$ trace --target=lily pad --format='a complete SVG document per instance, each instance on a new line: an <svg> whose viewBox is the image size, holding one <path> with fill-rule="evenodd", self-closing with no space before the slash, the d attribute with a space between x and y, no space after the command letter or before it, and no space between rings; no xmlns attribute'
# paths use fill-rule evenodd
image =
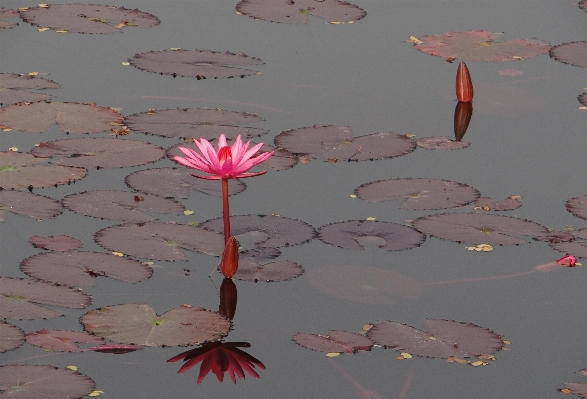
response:
<svg viewBox="0 0 587 399"><path fill-rule="evenodd" d="M77 344L83 343L81 344L99 345L104 343L103 338L92 335L86 332L61 330L49 330L43 329L37 332L30 332L26 337L27 343L42 348L46 350L66 352L81 352L82 350Z"/></svg>
<svg viewBox="0 0 587 399"><path fill-rule="evenodd" d="M31 102L44 101L50 99L52 96L44 94L34 93L22 90L56 89L60 86L55 82L39 77L27 75L20 75L9 73L0 73L0 106L16 104L20 102Z"/></svg>
<svg viewBox="0 0 587 399"><path fill-rule="evenodd" d="M141 141L113 138L78 138L74 139L67 139L41 143L31 151L34 156L44 158L52 157L51 163L59 165L88 168L118 168L142 165L155 162L165 156L165 150L159 146Z"/></svg>
<svg viewBox="0 0 587 399"><path fill-rule="evenodd" d="M12 129L27 132L44 132L50 129L53 125L58 124L62 131L75 134L98 133L111 130L113 125L122 124L123 116L109 108L101 107L94 104L86 104L55 102L34 102L36 103L13 105L0 109L0 124Z"/></svg>
<svg viewBox="0 0 587 399"><path fill-rule="evenodd" d="M80 320L86 330L98 336L103 337L111 341L129 344L147 346L176 346L197 345L209 341L216 341L227 335L232 323L229 320L215 312L196 307L180 306L159 315L146 303L140 304L124 304L105 307L90 311L82 316Z"/></svg>
<svg viewBox="0 0 587 399"><path fill-rule="evenodd" d="M64 197L62 201L64 206L68 209L79 214L99 218L121 221L130 221L134 222L147 221L153 221L157 219L153 214L182 214L185 208L182 204L174 200L151 194L140 194L133 192L99 190L73 194Z"/></svg>
<svg viewBox="0 0 587 399"><path fill-rule="evenodd" d="M24 343L25 339L25 335L23 331L18 327L4 322L0 322L0 353L6 352L15 349L19 347Z"/></svg>
<svg viewBox="0 0 587 399"><path fill-rule="evenodd" d="M416 144L420 147L429 150L452 150L466 148L471 144L468 142L456 141L447 136L430 136L432 137L427 137L416 140Z"/></svg>
<svg viewBox="0 0 587 399"><path fill-rule="evenodd" d="M239 134L244 138L256 137L266 134L267 130L255 128L234 126L249 123L264 121L257 115L218 109L207 109L191 108L185 109L177 108L166 110L150 110L144 113L138 113L125 118L124 124L133 131L173 138L189 139L194 138L198 139L203 138L209 141L218 139L222 133L229 139L235 139Z"/></svg>
<svg viewBox="0 0 587 399"><path fill-rule="evenodd" d="M38 158L30 154L10 151L0 152L0 187L4 189L15 189L40 188L49 187L55 185L69 184L84 177L86 173L85 169L81 168L52 165L46 166L32 166L47 160Z"/></svg>
<svg viewBox="0 0 587 399"><path fill-rule="evenodd" d="M559 242L555 241L550 243L551 247L556 250L562 252L566 254L572 254L578 257L587 258L587 228L578 230L572 231L572 235L577 239L573 241Z"/></svg>
<svg viewBox="0 0 587 399"><path fill-rule="evenodd" d="M132 10L121 7L91 4L51 4L47 7L30 7L21 12L22 19L31 25L75 33L105 34L122 32L123 28L134 27L146 28L158 25L160 21L157 17L136 9Z"/></svg>
<svg viewBox="0 0 587 399"><path fill-rule="evenodd" d="M89 296L74 289L36 280L4 277L0 277L0 319L24 320L45 319L52 318L62 315L58 312L35 305L35 303L73 308L83 308L89 305L91 301Z"/></svg>
<svg viewBox="0 0 587 399"><path fill-rule="evenodd" d="M470 31L466 32L451 32L428 36L424 36L420 38L421 43L414 46L418 50L431 55L447 58L454 58L466 61L483 61L492 62L516 59L525 59L535 57L546 53L550 50L550 45L544 42L537 40L516 40L500 42L493 41L497 36L493 33L482 31Z"/></svg>
<svg viewBox="0 0 587 399"><path fill-rule="evenodd" d="M472 323L463 323L452 320L426 319L424 323L425 331L400 323L391 321L384 321L369 330L368 335L373 341L388 348L414 355L435 358L446 358L453 357L462 359L490 355L502 349L504 345L503 336L495 333L487 328L481 327Z"/></svg>
<svg viewBox="0 0 587 399"><path fill-rule="evenodd" d="M504 211L513 210L518 208L522 206L522 202L515 198L508 197L498 202L489 197L482 197L476 200L476 205L484 209L484 210L499 211Z"/></svg>
<svg viewBox="0 0 587 399"><path fill-rule="evenodd" d="M355 189L355 194L361 199L370 202L378 202L401 199L403 200L400 206L402 209L425 210L452 208L465 205L474 201L480 196L479 191L465 184L440 179L408 178L401 178L378 181L364 184Z"/></svg>
<svg viewBox="0 0 587 399"><path fill-rule="evenodd" d="M325 243L343 248L355 250L362 250L369 246L374 246L389 251L395 251L415 248L421 245L425 240L425 236L412 228L391 222L375 221L361 221L353 220L325 225L318 229L318 238Z"/></svg>
<svg viewBox="0 0 587 399"><path fill-rule="evenodd" d="M53 252L34 255L23 260L21 264L21 270L28 275L35 278L60 284L64 284L76 287L94 286L96 276L104 276L131 283L142 281L151 277L153 271L150 267L135 260L104 253L90 252Z"/></svg>
<svg viewBox="0 0 587 399"><path fill-rule="evenodd" d="M527 220L499 215L493 215L474 213L447 213L421 217L413 221L414 228L422 233L429 234L440 239L471 244L508 245L517 245L526 244L527 241L515 236L540 236L549 233L545 227Z"/></svg>
<svg viewBox="0 0 587 399"><path fill-rule="evenodd" d="M125 180L127 185L133 189L141 192L179 199L187 199L190 195L190 190L195 190L212 196L221 197L222 193L221 184L217 181L208 180L196 178L192 175L206 175L195 170L182 167L180 168L158 168L146 169L135 172L127 176ZM229 195L236 195L246 189L246 184L240 180L236 179L232 179L229 183Z"/></svg>
<svg viewBox="0 0 587 399"><path fill-rule="evenodd" d="M95 241L104 248L135 257L157 260L176 261L185 261L189 259L182 249L199 252L214 256L220 256L224 249L224 241L222 235L206 229L194 226L171 223L146 222L141 224L129 223L104 228L95 234Z"/></svg>
<svg viewBox="0 0 587 399"><path fill-rule="evenodd" d="M233 278L244 281L255 282L263 281L268 282L276 282L289 280L298 277L304 273L304 269L299 265L293 262L285 261L274 262L262 265L250 259L242 258L239 261L238 271L233 276Z"/></svg>
<svg viewBox="0 0 587 399"><path fill-rule="evenodd" d="M251 75L258 74L258 71L242 68L244 66L265 64L262 60L250 57L243 53L217 52L206 50L163 50L136 54L129 61L132 65L139 69L151 72L175 76L192 77L199 79L215 78L224 78L243 77Z"/></svg>
<svg viewBox="0 0 587 399"><path fill-rule="evenodd" d="M587 398L587 383L565 383L565 384L564 388L570 391L570 393L574 394L583 398ZM583 376L587 376L587 369L583 369L575 373ZM585 2L586 1L582 1L580 4ZM564 392L567 393L569 392Z"/></svg>
<svg viewBox="0 0 587 399"><path fill-rule="evenodd" d="M371 304L392 306L397 297L410 299L417 298L423 294L423 287L420 282L403 274L388 270L365 265L329 265L311 269L304 274L311 285L318 290L328 295L348 301Z"/></svg>
<svg viewBox="0 0 587 399"><path fill-rule="evenodd" d="M237 4L236 8L238 12L256 19L280 23L301 24L306 24L309 20L309 14L332 23L351 23L365 17L367 12L359 7L346 1L332 0L323 0L319 1L313 0L279 1L266 0L242 0Z"/></svg>
<svg viewBox="0 0 587 399"><path fill-rule="evenodd" d="M2 392L2 396L18 399L34 399L81 398L86 396L92 392L95 388L95 383L88 377L70 369L66 368L58 368L48 365L12 365L0 367L0 392Z"/></svg>
<svg viewBox="0 0 587 399"><path fill-rule="evenodd" d="M291 338L299 345L312 350L329 353L355 353L359 351L369 351L373 343L369 338L352 332L337 330L332 330L327 336L321 335L301 333L296 334Z"/></svg>
<svg viewBox="0 0 587 399"><path fill-rule="evenodd" d="M71 251L76 249L82 247L82 242L72 237L63 235L57 236L48 236L50 237L33 236L29 238L29 242L34 245L35 248L41 248L46 249L52 251L56 251L60 252Z"/></svg>
<svg viewBox="0 0 587 399"><path fill-rule="evenodd" d="M416 146L414 140L402 135L390 132L373 134L354 138L350 127L329 125L331 126L317 126L295 129L280 133L275 139L276 145L294 154L307 156L325 161L360 161L390 158L406 154L413 151Z"/></svg>
<svg viewBox="0 0 587 399"><path fill-rule="evenodd" d="M563 63L581 67L587 67L587 41L578 41L558 45L551 48L549 52L551 58Z"/></svg>
<svg viewBox="0 0 587 399"><path fill-rule="evenodd" d="M575 240L575 236L568 232L562 231L552 231L547 234L542 235L534 237L535 240L540 241L554 243L559 243L571 241Z"/></svg>
<svg viewBox="0 0 587 399"><path fill-rule="evenodd" d="M0 221L5 220L5 212L11 212L20 215L39 219L55 217L61 213L63 208L60 202L48 197L22 191L0 190ZM0 185L2 180L3 170L0 166Z"/></svg>
<svg viewBox="0 0 587 399"><path fill-rule="evenodd" d="M575 216L584 220L587 220L587 196L580 197L576 197L571 199L567 201L565 206L567 210Z"/></svg>

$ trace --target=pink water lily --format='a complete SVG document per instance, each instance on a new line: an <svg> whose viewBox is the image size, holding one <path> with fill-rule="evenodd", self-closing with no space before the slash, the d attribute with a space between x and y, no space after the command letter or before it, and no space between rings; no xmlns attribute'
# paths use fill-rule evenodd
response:
<svg viewBox="0 0 587 399"><path fill-rule="evenodd" d="M175 156L174 158L177 162L187 167L199 170L210 174L210 176L193 176L204 179L213 180L244 178L258 176L267 172L247 173L250 169L266 160L273 155L273 152L264 152L253 158L263 145L262 143L256 145L247 151L250 141L243 144L240 134L236 139L232 147L228 147L225 135L221 133L218 143L218 151L206 140L202 138L199 142L195 139L193 139L201 154L191 149L183 147L178 147L186 156L186 158Z"/></svg>

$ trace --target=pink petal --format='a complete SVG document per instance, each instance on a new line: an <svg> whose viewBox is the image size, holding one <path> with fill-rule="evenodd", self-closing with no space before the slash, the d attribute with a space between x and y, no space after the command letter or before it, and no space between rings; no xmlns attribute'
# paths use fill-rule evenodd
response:
<svg viewBox="0 0 587 399"><path fill-rule="evenodd" d="M262 172L250 173L244 173L236 175L235 175L231 178L236 178L236 179L253 177L262 175L268 172L266 171L260 171Z"/></svg>
<svg viewBox="0 0 587 399"><path fill-rule="evenodd" d="M208 180L221 180L222 178L222 177L217 175L205 176L196 175L192 174L192 176L198 178Z"/></svg>
<svg viewBox="0 0 587 399"><path fill-rule="evenodd" d="M218 145L218 150L226 146L228 146L225 135L223 134L221 134L219 138Z"/></svg>

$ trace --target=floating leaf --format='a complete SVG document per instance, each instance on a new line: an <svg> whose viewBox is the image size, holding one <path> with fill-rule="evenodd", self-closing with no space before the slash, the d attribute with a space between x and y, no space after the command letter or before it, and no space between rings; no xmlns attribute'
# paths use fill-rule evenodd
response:
<svg viewBox="0 0 587 399"><path fill-rule="evenodd" d="M220 256L224 248L224 240L221 234L198 227L187 225L168 223L147 222L139 224L130 223L107 227L96 233L95 240L101 246L109 250L121 252L131 256L156 260L177 261L184 261L189 259L181 248L214 256Z"/></svg>
<svg viewBox="0 0 587 399"><path fill-rule="evenodd" d="M77 372L66 368L58 368L47 365L11 365L0 367L0 392L6 397L22 399L69 398L81 398L87 395L94 390L95 386L94 382L88 377Z"/></svg>
<svg viewBox="0 0 587 399"><path fill-rule="evenodd" d="M402 135L390 132L384 133L379 133L353 138L352 130L347 126L316 126L289 130L281 133L274 139L277 146L297 155L305 155L325 161L360 161L390 158L406 154L413 151L416 147L414 140Z"/></svg>
<svg viewBox="0 0 587 399"><path fill-rule="evenodd" d="M572 231L573 236L578 240L572 241L562 242L553 240L550 244L551 247L556 250L562 252L566 254L572 254L578 257L587 258L587 228L583 229Z"/></svg>
<svg viewBox="0 0 587 399"><path fill-rule="evenodd" d="M492 33L483 31L470 31L468 32L453 32L421 37L423 43L413 46L417 49L425 53L446 58L454 58L466 61L486 61L491 62L518 59L525 59L541 55L547 53L551 46L546 43L538 40L515 40L503 42L495 42L496 35Z"/></svg>
<svg viewBox="0 0 587 399"><path fill-rule="evenodd" d="M140 346L123 344L106 344L95 347L89 348L85 350L98 352L103 353L122 354L132 352L139 350L143 350L144 348Z"/></svg>
<svg viewBox="0 0 587 399"><path fill-rule="evenodd" d="M25 335L23 331L19 328L13 325L2 322L0 322L0 353L12 350L20 347L25 340Z"/></svg>
<svg viewBox="0 0 587 399"><path fill-rule="evenodd" d="M578 41L558 45L551 48L549 52L551 58L563 63L581 67L587 67L587 41Z"/></svg>
<svg viewBox="0 0 587 399"><path fill-rule="evenodd" d="M60 214L63 208L60 202L48 197L35 194L29 192L5 190L0 190L0 221L5 220L5 212L11 212L19 215L26 216L38 219L54 217ZM2 175L4 171L0 165L0 186L2 183Z"/></svg>
<svg viewBox="0 0 587 399"><path fill-rule="evenodd" d="M489 197L482 197L476 200L476 206L480 207L485 210L498 211L504 211L513 210L518 208L522 206L522 202L517 199L509 197L502 200L498 202Z"/></svg>
<svg viewBox="0 0 587 399"><path fill-rule="evenodd" d="M292 338L294 342L306 348L317 351L329 353L355 353L358 351L369 351L373 343L369 338L355 333L337 330L333 330L326 336L313 334L297 333Z"/></svg>
<svg viewBox="0 0 587 399"><path fill-rule="evenodd" d="M152 274L152 269L148 266L129 258L113 256L105 253L89 252L54 252L38 254L25 259L21 262L21 270L29 276L42 280L79 287L94 286L96 276L104 276L131 283L135 283L149 278Z"/></svg>
<svg viewBox="0 0 587 399"><path fill-rule="evenodd" d="M304 269L299 265L293 262L285 261L274 262L262 265L250 259L243 258L241 257L237 271L232 277L239 280L254 282L264 281L267 282L276 282L289 280L298 277L304 273Z"/></svg>
<svg viewBox="0 0 587 399"><path fill-rule="evenodd" d="M587 220L587 195L582 197L576 197L571 199L566 202L565 206L567 210L575 216L582 219Z"/></svg>
<svg viewBox="0 0 587 399"><path fill-rule="evenodd" d="M35 248L41 248L46 249L52 251L56 251L60 252L71 251L76 249L82 247L82 242L72 237L63 235L59 235L57 236L48 236L50 237L34 236L30 237L29 242L34 245Z"/></svg>
<svg viewBox="0 0 587 399"><path fill-rule="evenodd" d="M466 148L471 144L468 142L456 141L447 136L430 136L432 137L427 137L416 140L416 144L420 147L429 150L452 150Z"/></svg>
<svg viewBox="0 0 587 399"><path fill-rule="evenodd" d="M87 4L51 4L50 7L30 7L21 12L22 19L33 26L46 27L58 31L64 31L77 33L105 34L122 32L122 27L139 27L146 28L158 25L161 21L151 14L140 11L136 9L132 10L121 7L113 7L105 5Z"/></svg>
<svg viewBox="0 0 587 399"><path fill-rule="evenodd" d="M241 68L241 66L257 65L264 64L262 60L250 57L243 53L234 54L227 51L223 53L206 50L163 50L136 54L136 55L128 60L136 68L156 73L176 76L193 77L197 79L243 77L259 73L253 70Z"/></svg>
<svg viewBox="0 0 587 399"><path fill-rule="evenodd" d="M23 90L57 89L59 85L53 81L38 77L27 75L20 75L8 73L0 73L0 106L16 104L20 102L31 102L44 101L50 99L52 96L44 94L35 93L31 93Z"/></svg>
<svg viewBox="0 0 587 399"><path fill-rule="evenodd" d="M424 210L452 208L465 205L476 200L479 196L479 191L465 184L440 179L404 178L378 181L364 184L355 189L355 194L361 199L370 202L378 202L392 200L403 199L400 208L405 209Z"/></svg>
<svg viewBox="0 0 587 399"><path fill-rule="evenodd" d="M94 133L109 131L113 125L122 123L123 116L109 108L101 107L94 104L86 104L55 102L36 102L28 105L24 104L14 105L0 109L0 124L13 129L25 132L44 132L50 129L53 125L58 124L62 131L75 134Z"/></svg>
<svg viewBox="0 0 587 399"><path fill-rule="evenodd" d="M553 243L558 243L572 241L576 239L571 233L563 231L552 231L547 234L541 235L533 238L538 241L543 241Z"/></svg>
<svg viewBox="0 0 587 399"><path fill-rule="evenodd" d="M370 246L374 246L389 251L401 250L414 248L420 246L425 240L425 236L409 227L390 222L376 221L359 221L355 220L329 224L318 229L318 238L325 243L343 248L357 250L362 250Z"/></svg>
<svg viewBox="0 0 587 399"><path fill-rule="evenodd" d="M204 342L219 340L227 334L231 326L231 321L217 313L202 308L181 306L177 307L159 315L147 304L126 304L104 307L90 311L82 316L80 320L86 330L96 335L115 342L146 346L177 346L196 345Z"/></svg>
<svg viewBox="0 0 587 399"><path fill-rule="evenodd" d="M46 350L66 352L81 352L82 350L77 344L81 343L85 344L98 345L104 342L103 338L92 335L86 332L61 330L49 330L43 329L37 332L30 332L26 337L27 343L42 348Z"/></svg>
<svg viewBox="0 0 587 399"><path fill-rule="evenodd" d="M365 17L367 12L355 5L345 1L333 0L323 0L319 1L311 0L282 1L278 2L269 0L242 0L237 4L236 9L241 13L250 17L267 21L283 23L300 24L308 23L309 19L309 15L331 22L347 23L356 21Z"/></svg>
<svg viewBox="0 0 587 399"><path fill-rule="evenodd" d="M490 355L502 349L504 344L502 336L486 328L478 326L472 323L464 323L451 320L427 319L423 322L426 332L401 323L390 321L385 321L374 326L367 334L373 341L388 348L403 352L407 352L413 355L437 358L446 358L453 357L462 359Z"/></svg>

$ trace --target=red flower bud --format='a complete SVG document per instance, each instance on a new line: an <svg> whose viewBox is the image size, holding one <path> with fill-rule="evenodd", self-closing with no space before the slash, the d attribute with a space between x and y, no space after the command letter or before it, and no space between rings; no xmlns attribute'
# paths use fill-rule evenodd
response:
<svg viewBox="0 0 587 399"><path fill-rule="evenodd" d="M238 244L236 239L232 235L226 244L221 260L220 267L222 273L225 277L230 278L235 274L238 268Z"/></svg>
<svg viewBox="0 0 587 399"><path fill-rule="evenodd" d="M457 72L456 79L456 95L459 102L471 102L473 99L474 92L471 78L467 67L464 62L460 62Z"/></svg>

